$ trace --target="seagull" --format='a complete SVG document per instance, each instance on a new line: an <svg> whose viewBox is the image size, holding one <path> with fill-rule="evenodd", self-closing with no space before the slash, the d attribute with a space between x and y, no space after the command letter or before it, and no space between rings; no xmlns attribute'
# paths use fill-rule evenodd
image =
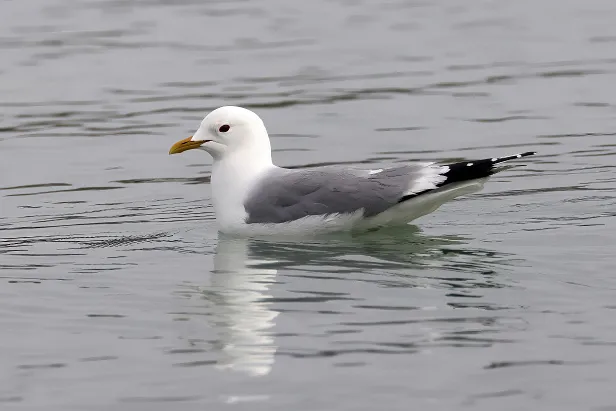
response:
<svg viewBox="0 0 616 411"><path fill-rule="evenodd" d="M213 157L211 177L212 200L219 231L229 234L295 234L374 230L386 226L406 224L435 210L453 198L480 190L489 176L503 169L494 167L504 162L536 154L532 152L450 164L424 163L412 163L386 168L370 169L353 167L329 166L300 169L292 169L275 166L272 161L270 140L264 123L258 115L247 109L235 106L223 106L212 111L204 118L195 134L172 145L169 155L195 149L205 150Z"/></svg>

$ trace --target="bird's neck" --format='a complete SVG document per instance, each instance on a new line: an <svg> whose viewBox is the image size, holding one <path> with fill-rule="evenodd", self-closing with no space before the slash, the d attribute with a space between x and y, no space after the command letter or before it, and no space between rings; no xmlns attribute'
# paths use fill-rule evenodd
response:
<svg viewBox="0 0 616 411"><path fill-rule="evenodd" d="M212 192L212 201L219 224L224 228L243 225L246 215L244 204L245 199L253 185L265 172L274 168L271 158L271 152L256 151L248 149L234 152L229 152L223 157L214 161L212 168L211 182Z"/></svg>

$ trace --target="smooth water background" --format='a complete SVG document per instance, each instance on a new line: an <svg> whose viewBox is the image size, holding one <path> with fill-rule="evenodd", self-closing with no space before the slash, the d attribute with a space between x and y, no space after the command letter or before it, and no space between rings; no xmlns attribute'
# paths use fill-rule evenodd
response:
<svg viewBox="0 0 616 411"><path fill-rule="evenodd" d="M0 3L0 410L453 410L616 410L616 190L616 4L613 0L431 1L329 1L13 0ZM193 133L208 110L224 104L246 105L262 116L272 136L275 162L286 167L348 162L378 167L413 160L454 161L537 150L540 154L491 179L483 192L459 199L411 226L357 237L337 236L301 241L266 239L241 240L218 236L210 199L210 159L201 151L168 157L170 144Z"/></svg>

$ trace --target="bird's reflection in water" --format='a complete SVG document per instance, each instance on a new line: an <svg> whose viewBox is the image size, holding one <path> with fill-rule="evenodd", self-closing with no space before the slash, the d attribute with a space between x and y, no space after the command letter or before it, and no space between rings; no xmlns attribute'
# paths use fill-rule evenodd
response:
<svg viewBox="0 0 616 411"><path fill-rule="evenodd" d="M472 260L472 267L465 268L480 268L483 262L491 264L497 259L507 258L505 254L483 249L466 247L467 239L457 235L435 236L426 235L416 226L409 225L353 235L349 234L333 234L322 236L295 238L257 238L246 240L249 255L256 261L262 261L262 267L274 268L289 268L297 266L310 270L325 266L357 269L366 268L382 268L391 267L419 269L426 267L447 266L453 267L464 259ZM226 240L219 238L220 243Z"/></svg>
<svg viewBox="0 0 616 411"><path fill-rule="evenodd" d="M485 273L482 264L502 258L502 254L466 247L464 238L453 236L429 236L421 233L415 225L356 235L332 235L307 238L236 238L220 234L214 257L214 269L210 286L203 289L204 296L213 304L210 317L218 333L223 359L217 359L218 368L237 371L253 376L262 376L271 372L277 348L273 330L278 313L272 306L274 299L271 294L271 287L278 282L276 278L279 271L295 268L302 272L329 272L350 269L357 273L372 271L379 273L388 268L396 268L387 272L403 277L409 277L409 269L415 270L430 267L446 268L455 271L458 264L466 272L473 271ZM460 275L454 274L455 280L459 280Z"/></svg>
<svg viewBox="0 0 616 411"><path fill-rule="evenodd" d="M222 346L221 349L226 357L218 362L218 367L231 369L244 372L250 375L257 376L268 374L274 361L274 356L276 349L274 338L269 332L278 313L271 310L268 302L263 301L269 297L268 289L275 280L277 269L258 268L258 262L248 252L248 241L244 239L221 238L217 246L214 258L214 271L212 275L211 289L214 305L214 324L219 331Z"/></svg>

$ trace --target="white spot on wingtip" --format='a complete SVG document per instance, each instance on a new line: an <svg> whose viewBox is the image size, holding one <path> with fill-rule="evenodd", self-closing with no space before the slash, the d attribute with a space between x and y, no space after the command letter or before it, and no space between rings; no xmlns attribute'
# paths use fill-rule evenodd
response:
<svg viewBox="0 0 616 411"><path fill-rule="evenodd" d="M523 156L520 154L519 154L515 157L520 158Z"/></svg>
<svg viewBox="0 0 616 411"><path fill-rule="evenodd" d="M492 158L491 161L494 162L498 161L498 158Z"/></svg>
<svg viewBox="0 0 616 411"><path fill-rule="evenodd" d="M472 164L474 163L470 162L466 164L468 165L466 166L470 166L469 167L474 165Z"/></svg>

